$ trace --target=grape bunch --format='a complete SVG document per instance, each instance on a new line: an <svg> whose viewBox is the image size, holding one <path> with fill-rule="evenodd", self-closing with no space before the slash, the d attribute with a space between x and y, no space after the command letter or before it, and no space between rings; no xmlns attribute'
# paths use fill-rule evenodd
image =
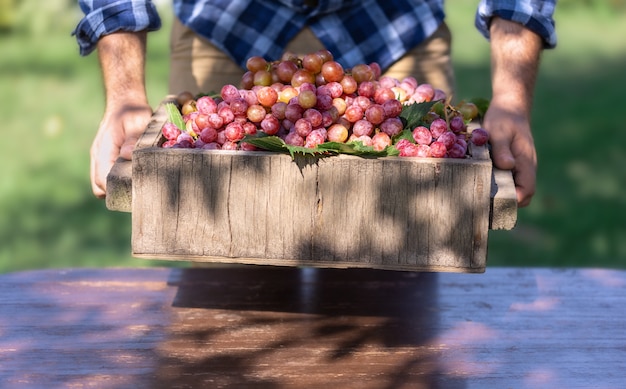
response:
<svg viewBox="0 0 626 389"><path fill-rule="evenodd" d="M450 105L444 92L426 83L418 83L414 77L407 77L401 80L382 75L379 64L359 64L348 70L334 60L332 53L327 50L321 50L301 57L287 53L280 60L270 62L261 57L249 57L239 86L228 84L223 86L218 94L195 96L186 91L176 97L183 124L176 125L171 119L162 128L164 140L161 147L236 150L258 150L244 139L259 132L282 139L286 145L313 149L325 142L351 143L357 142L376 151L395 149L400 156L463 158L467 156L467 143L484 144L489 139L484 129L468 131L466 123L476 118L479 112L473 103L465 102L455 107ZM405 107L421 103L438 101L416 127L409 128L401 116Z"/></svg>

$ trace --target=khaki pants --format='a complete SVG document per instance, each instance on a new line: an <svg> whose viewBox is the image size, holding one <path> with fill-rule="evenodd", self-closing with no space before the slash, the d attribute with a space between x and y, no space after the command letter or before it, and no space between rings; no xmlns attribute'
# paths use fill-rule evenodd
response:
<svg viewBox="0 0 626 389"><path fill-rule="evenodd" d="M183 25L175 18L171 34L171 55L169 89L170 93L175 94L185 91L197 93L219 92L224 84L239 85L244 70L218 49ZM454 77L450 57L451 35L449 30L445 23L429 39L413 49L388 69L385 74L400 80L407 76L414 76L419 83L429 83L435 87L444 90L450 97L454 90ZM323 48L322 44L309 29L305 27L290 43L286 50L301 55L313 52Z"/></svg>

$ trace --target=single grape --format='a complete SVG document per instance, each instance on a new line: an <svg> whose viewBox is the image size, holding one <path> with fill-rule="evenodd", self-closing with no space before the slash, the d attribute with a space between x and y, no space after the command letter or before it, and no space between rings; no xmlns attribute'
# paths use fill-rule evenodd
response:
<svg viewBox="0 0 626 389"><path fill-rule="evenodd" d="M386 117L399 117L402 112L403 107L402 103L398 100L394 98L386 101L382 104L384 111Z"/></svg>
<svg viewBox="0 0 626 389"><path fill-rule="evenodd" d="M323 122L323 116L322 114L319 110L312 108L305 110L302 116L304 118L309 121L314 128L316 128L322 126Z"/></svg>
<svg viewBox="0 0 626 389"><path fill-rule="evenodd" d="M449 149L448 150L448 156L452 158L463 158L465 157L467 152L467 148L458 143L456 143Z"/></svg>
<svg viewBox="0 0 626 389"><path fill-rule="evenodd" d="M288 104L285 109L285 118L290 121L294 123L299 119L301 118L304 112L305 111L303 107L298 104Z"/></svg>
<svg viewBox="0 0 626 389"><path fill-rule="evenodd" d="M240 98L241 96L237 87L231 84L226 84L221 88L221 92L220 95L223 101L229 103L233 100L237 98Z"/></svg>
<svg viewBox="0 0 626 389"><path fill-rule="evenodd" d="M281 83L290 83L295 73L298 69L297 64L292 61L281 61L277 66L275 71Z"/></svg>
<svg viewBox="0 0 626 389"><path fill-rule="evenodd" d="M259 70L254 73L253 80L253 84L256 86L267 86L271 85L273 80L271 72L268 70Z"/></svg>
<svg viewBox="0 0 626 389"><path fill-rule="evenodd" d="M294 128L295 132L299 134L302 138L308 136L313 129L313 127L309 121L303 118L297 120L294 124Z"/></svg>
<svg viewBox="0 0 626 389"><path fill-rule="evenodd" d="M266 115L260 123L260 127L262 131L268 135L275 135L278 133L281 126L281 122L274 115L270 114L266 114Z"/></svg>
<svg viewBox="0 0 626 389"><path fill-rule="evenodd" d="M359 95L354 98L352 105L356 105L360 106L363 110L366 110L372 103L371 99L367 97Z"/></svg>
<svg viewBox="0 0 626 389"><path fill-rule="evenodd" d="M233 99L230 103L230 107L232 111L235 116L244 115L248 109L249 105L245 99L241 98L236 98L238 99Z"/></svg>
<svg viewBox="0 0 626 389"><path fill-rule="evenodd" d="M271 109L271 114L277 118L279 120L281 120L285 118L285 112L287 105L285 102L277 101L276 103L271 106L270 111Z"/></svg>
<svg viewBox="0 0 626 389"><path fill-rule="evenodd" d="M364 81L359 84L357 93L358 92L359 96L367 98L373 98L376 91L376 85L374 82L370 81Z"/></svg>
<svg viewBox="0 0 626 389"><path fill-rule="evenodd" d="M344 76L340 82L341 85L344 93L347 94L351 94L355 93L358 89L358 85L356 81L352 76L348 75L344 75Z"/></svg>
<svg viewBox="0 0 626 389"><path fill-rule="evenodd" d="M381 131L381 132L376 133L372 138L372 147L377 151L381 151L385 149L386 147L391 146L392 142L390 136L386 133Z"/></svg>
<svg viewBox="0 0 626 389"><path fill-rule="evenodd" d="M466 126L464 121L462 117L460 116L453 116L450 120L449 124L451 131L457 134L466 130Z"/></svg>
<svg viewBox="0 0 626 389"><path fill-rule="evenodd" d="M217 113L213 113L208 116L208 120L209 126L213 127L213 128L217 129L221 128L224 124L224 119Z"/></svg>
<svg viewBox="0 0 626 389"><path fill-rule="evenodd" d="M447 131L440 135L437 139L437 141L442 142L448 150L456 143L456 139L457 139L453 132L449 131Z"/></svg>
<svg viewBox="0 0 626 389"><path fill-rule="evenodd" d="M235 142L242 140L245 135L245 132L243 127L240 123L234 122L228 124L224 130L225 135L228 141Z"/></svg>
<svg viewBox="0 0 626 389"><path fill-rule="evenodd" d="M400 118L395 117L393 118L388 118L383 121L380 125L381 131L387 134L391 137L394 137L402 132L404 126Z"/></svg>
<svg viewBox="0 0 626 389"><path fill-rule="evenodd" d="M488 133L485 129L481 128L476 128L471 132L470 141L474 144L478 146L481 146L487 143L489 139L489 135Z"/></svg>
<svg viewBox="0 0 626 389"><path fill-rule="evenodd" d="M293 87L297 88L302 85L302 84L307 83L315 84L315 74L305 69L298 69L294 74L290 82Z"/></svg>
<svg viewBox="0 0 626 389"><path fill-rule="evenodd" d="M205 144L215 142L217 139L218 134L217 130L211 127L206 127L200 132L199 139L201 139Z"/></svg>
<svg viewBox="0 0 626 389"><path fill-rule="evenodd" d="M343 67L340 63L331 60L326 62L322 65L321 74L326 82L334 82L332 81L339 82L344 76L344 71Z"/></svg>
<svg viewBox="0 0 626 389"><path fill-rule="evenodd" d="M389 89L390 89L399 85L399 81L395 78L390 76L381 76L379 80L378 79L380 88Z"/></svg>
<svg viewBox="0 0 626 389"><path fill-rule="evenodd" d="M432 157L437 158L444 158L447 152L447 149L444 143L437 141L434 142L430 144L430 152Z"/></svg>
<svg viewBox="0 0 626 389"><path fill-rule="evenodd" d="M253 56L249 58L248 58L246 62L246 67L249 71L253 72L257 72L261 70L267 70L268 66L268 64L266 60L262 57L258 56Z"/></svg>
<svg viewBox="0 0 626 389"><path fill-rule="evenodd" d="M472 102L462 101L457 105L457 109L462 115L465 120L471 120L475 119L478 115L479 114L477 106L473 103Z"/></svg>
<svg viewBox="0 0 626 389"><path fill-rule="evenodd" d="M304 146L305 142L305 139L295 131L290 131L286 136L284 140L286 144L296 146Z"/></svg>
<svg viewBox="0 0 626 389"><path fill-rule="evenodd" d="M439 118L432 121L430 125L430 130L432 134L433 138L437 138L443 134L444 132L448 131L448 127L446 121L443 119Z"/></svg>
<svg viewBox="0 0 626 389"><path fill-rule="evenodd" d="M394 144L394 147L400 151L408 145L413 143L408 140L408 139L403 138L399 140Z"/></svg>
<svg viewBox="0 0 626 389"><path fill-rule="evenodd" d="M162 132L164 137L168 140L176 140L181 133L181 130L175 125L171 122L167 121L169 122L165 122L162 128Z"/></svg>
<svg viewBox="0 0 626 389"><path fill-rule="evenodd" d="M412 132L412 135L416 143L424 145L430 145L432 142L432 135L431 131L427 128L423 126L418 126L417 128L416 126Z"/></svg>
<svg viewBox="0 0 626 389"><path fill-rule="evenodd" d="M301 90L298 96L298 103L302 108L307 109L315 107L317 103L317 97L314 91L308 90Z"/></svg>
<svg viewBox="0 0 626 389"><path fill-rule="evenodd" d="M220 108L218 108L218 114L223 120L223 125L225 125L233 121L235 116L232 110L229 106L223 106Z"/></svg>
<svg viewBox="0 0 626 389"><path fill-rule="evenodd" d="M267 113L264 107L258 104L254 105L252 105L248 107L246 113L248 120L249 120L254 123L258 123L262 121L265 117Z"/></svg>
<svg viewBox="0 0 626 389"><path fill-rule="evenodd" d="M334 142L338 142L343 143L347 140L348 136L348 129L344 126L340 124L332 124L327 130L327 137L329 141Z"/></svg>
<svg viewBox="0 0 626 389"><path fill-rule="evenodd" d="M426 145L418 145L418 152L417 157L427 158L432 156L431 155L430 146Z"/></svg>
<svg viewBox="0 0 626 389"><path fill-rule="evenodd" d="M320 73L324 62L323 58L317 53L311 53L303 56L301 62L303 68L309 71L314 74Z"/></svg>
<svg viewBox="0 0 626 389"><path fill-rule="evenodd" d="M203 114L209 114L217 112L217 104L213 98L209 96L202 96L196 100L196 107L197 111Z"/></svg>
<svg viewBox="0 0 626 389"><path fill-rule="evenodd" d="M365 64L358 64L353 66L351 70L351 74L355 81L359 84L363 82L370 81L374 80L374 72L369 65Z"/></svg>
<svg viewBox="0 0 626 389"><path fill-rule="evenodd" d="M267 86L261 88L256 92L256 96L259 103L265 107L270 107L276 103L278 99L278 92L272 87Z"/></svg>
<svg viewBox="0 0 626 389"><path fill-rule="evenodd" d="M374 130L374 125L369 121L364 119L360 119L355 122L352 127L352 133L358 137L363 136L371 136Z"/></svg>
<svg viewBox="0 0 626 389"><path fill-rule="evenodd" d="M364 114L366 119L375 125L382 124L385 119L385 115L383 106L379 104L372 104L365 110Z"/></svg>
<svg viewBox="0 0 626 389"><path fill-rule="evenodd" d="M257 133L257 127L254 123L247 121L246 122L242 124L244 131L246 135L253 135Z"/></svg>
<svg viewBox="0 0 626 389"><path fill-rule="evenodd" d="M424 83L418 85L415 90L415 91L411 97L412 100L417 103L428 102L432 101L435 93L435 91L431 84Z"/></svg>
<svg viewBox="0 0 626 389"><path fill-rule="evenodd" d="M419 150L418 145L409 142L401 149L399 149L401 158L402 157L417 157L419 153Z"/></svg>
<svg viewBox="0 0 626 389"><path fill-rule="evenodd" d="M347 107L344 113L343 117L344 117L349 121L352 123L364 118L364 110L359 105L355 104L351 105L351 106Z"/></svg>

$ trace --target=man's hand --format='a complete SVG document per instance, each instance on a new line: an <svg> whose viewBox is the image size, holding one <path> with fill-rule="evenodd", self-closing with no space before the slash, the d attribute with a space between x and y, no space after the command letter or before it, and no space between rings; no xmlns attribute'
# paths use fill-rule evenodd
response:
<svg viewBox="0 0 626 389"><path fill-rule="evenodd" d="M517 195L518 206L523 207L529 205L535 190L537 160L534 143L528 119L525 114L513 112L510 108L493 99L483 121L483 126L489 130L492 149L492 156L495 166L501 169L512 171Z"/></svg>
<svg viewBox="0 0 626 389"><path fill-rule="evenodd" d="M543 43L540 37L520 24L495 17L491 20L490 31L492 79L492 99L483 124L490 135L494 165L501 169L512 170L517 194L518 206L523 207L529 205L535 190L537 160L535 148L530 126L532 99L538 66Z"/></svg>
<svg viewBox="0 0 626 389"><path fill-rule="evenodd" d="M139 104L131 102L106 112L91 147L91 158L90 173L93 193L98 199L106 196L106 179L115 161L120 157L130 160L135 144L145 129L152 115L152 108L146 104Z"/></svg>
<svg viewBox="0 0 626 389"><path fill-rule="evenodd" d="M90 172L92 188L94 195L100 198L105 197L106 191L106 178L116 160L120 157L131 160L132 151L139 137L145 129L152 115L152 110L147 100L145 88L145 66L146 32L125 32L121 31L102 37L97 46L104 83L106 99L106 106L104 115L91 148L91 159Z"/></svg>

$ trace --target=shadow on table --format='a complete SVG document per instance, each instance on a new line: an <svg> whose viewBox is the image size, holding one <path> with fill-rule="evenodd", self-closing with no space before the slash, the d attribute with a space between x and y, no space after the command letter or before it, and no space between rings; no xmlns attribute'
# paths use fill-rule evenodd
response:
<svg viewBox="0 0 626 389"><path fill-rule="evenodd" d="M165 341L159 353L162 359L159 365L166 368L159 371L159 384L166 387L174 384L198 387L203 385L276 388L281 387L310 387L443 388L459 389L466 387L462 378L442 378L437 361L440 352L434 342L441 308L437 300L438 274L354 269L283 268L251 266L238 266L217 269L193 268L173 272L168 284L178 288L173 304L177 309Z"/></svg>

